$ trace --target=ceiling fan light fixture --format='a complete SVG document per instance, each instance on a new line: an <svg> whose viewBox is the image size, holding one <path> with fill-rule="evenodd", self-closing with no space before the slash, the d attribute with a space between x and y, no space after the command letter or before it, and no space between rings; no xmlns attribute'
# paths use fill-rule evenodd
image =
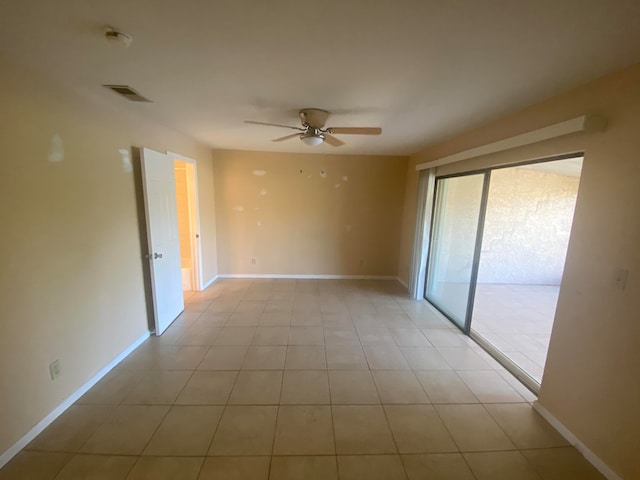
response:
<svg viewBox="0 0 640 480"><path fill-rule="evenodd" d="M302 142L311 147L319 145L324 142L324 135L320 134L312 133L304 133L300 135Z"/></svg>

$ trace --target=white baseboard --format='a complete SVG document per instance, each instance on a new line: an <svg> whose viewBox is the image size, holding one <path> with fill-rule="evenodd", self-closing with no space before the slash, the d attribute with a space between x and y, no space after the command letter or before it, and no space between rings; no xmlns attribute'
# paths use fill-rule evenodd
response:
<svg viewBox="0 0 640 480"><path fill-rule="evenodd" d="M219 275L216 275L207 282L202 284L201 287L201 291L203 291L207 289L210 286L219 278L220 278Z"/></svg>
<svg viewBox="0 0 640 480"><path fill-rule="evenodd" d="M394 278L402 285L406 288L408 289L409 288L407 283L405 283L399 276Z"/></svg>
<svg viewBox="0 0 640 480"><path fill-rule="evenodd" d="M95 375L61 403L51 412L31 429L11 447L0 455L0 469L5 465L58 417L65 411L110 371L150 336L150 332L147 332L136 340Z"/></svg>
<svg viewBox="0 0 640 480"><path fill-rule="evenodd" d="M536 400L533 403L533 408L546 420L570 443L601 473L609 480L624 480L620 476L613 471L607 464L594 453L582 442L565 426L554 416Z"/></svg>
<svg viewBox="0 0 640 480"><path fill-rule="evenodd" d="M219 274L217 278L259 279L347 279L380 280L397 280L397 277L393 276L360 275L329 275L307 274Z"/></svg>

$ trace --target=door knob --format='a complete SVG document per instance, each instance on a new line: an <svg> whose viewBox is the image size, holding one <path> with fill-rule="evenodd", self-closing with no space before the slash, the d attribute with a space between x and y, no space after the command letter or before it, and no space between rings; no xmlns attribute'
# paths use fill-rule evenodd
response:
<svg viewBox="0 0 640 480"><path fill-rule="evenodd" d="M153 257L154 259L158 259L163 257L163 255L158 253L154 253Z"/></svg>

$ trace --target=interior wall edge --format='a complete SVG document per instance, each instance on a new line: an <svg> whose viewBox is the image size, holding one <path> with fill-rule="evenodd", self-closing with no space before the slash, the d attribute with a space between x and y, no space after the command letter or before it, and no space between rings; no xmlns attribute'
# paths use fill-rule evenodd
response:
<svg viewBox="0 0 640 480"><path fill-rule="evenodd" d="M203 281L201 288L201 291L203 291L216 282L220 277L217 273L216 275L207 281Z"/></svg>
<svg viewBox="0 0 640 480"><path fill-rule="evenodd" d="M404 285L404 284L397 276L389 275L347 275L315 274L219 274L216 278L225 279L316 279L329 280L333 279L340 280L395 280Z"/></svg>
<svg viewBox="0 0 640 480"><path fill-rule="evenodd" d="M447 175L485 169L494 166L584 151L583 167L550 345L539 400L543 406L572 431L580 441L624 478L636 478L640 472L640 459L632 445L640 433L640 415L637 406L640 384L638 378L640 353L637 314L640 308L637 282L627 282L623 288L614 283L614 271L619 270L636 273L640 267L637 246L640 225L638 218L640 165L637 161L640 96L640 63L521 110L503 116L483 126L430 146L412 156L407 181L407 192L415 192L419 180L415 165L493 142L585 113L597 113L607 118L608 123L606 131L583 131L489 155L438 167L437 175ZM417 198L414 193L413 206L404 206L412 213L404 216L401 269L411 262L412 240Z"/></svg>
<svg viewBox="0 0 640 480"><path fill-rule="evenodd" d="M408 161L406 156L286 153L233 150L213 150L218 272L230 274L258 274L397 275L400 243L401 220L404 203L404 191Z"/></svg>

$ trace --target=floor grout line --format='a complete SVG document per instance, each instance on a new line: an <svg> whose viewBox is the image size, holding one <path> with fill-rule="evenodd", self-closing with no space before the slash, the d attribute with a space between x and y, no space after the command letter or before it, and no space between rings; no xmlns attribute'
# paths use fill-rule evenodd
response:
<svg viewBox="0 0 640 480"><path fill-rule="evenodd" d="M334 413L334 407L347 406L374 406L382 410L383 417L395 449L394 453L375 454L367 453L348 454L347 456L393 456L399 458L406 477L410 474L404 461L403 456L432 455L427 452L402 454L392 427L387 410L388 406L431 406L458 451L446 454L459 455L476 478L466 455L472 453L488 453L485 449L474 451L463 451L439 412L438 406L482 406L482 410L513 445L515 449L502 449L491 452L520 452L526 451L571 450L571 446L534 447L520 448L487 407L491 405L531 405L526 401L497 401L472 403L444 402L433 402L428 390L418 378L418 372L452 372L477 397L459 373L464 372L495 372L512 389L520 395L501 373L492 368L483 370L468 369L432 370L403 369L373 369L370 357L366 355L364 347L378 344L362 341L369 328L381 329L379 333L383 335L385 331L391 335L390 340L381 343L392 345L408 363L406 355L398 341L391 333L393 326L376 317L406 315L415 327L408 328L404 322L402 327L414 330L431 344L423 330L455 330L423 325L413 320L412 311L416 319L420 316L411 308L412 304L398 301L398 292L384 289L368 290L364 287L347 282L347 288L340 290L341 283L293 280L294 288L292 294L274 290L278 282L266 283L260 280L254 280L239 288L231 288L230 300L226 300L225 289L205 301L193 295L185 303L185 312L189 313L189 303L196 305L198 315L184 320L181 325L175 325L175 337L166 343L149 339L130 355L144 351L144 345L154 349L152 355L162 356L164 352L174 352L180 362L180 352L191 352L199 348L204 352L192 368L174 368L180 364L167 364L165 360L159 360L163 367L154 364L151 369L119 368L130 376L127 390L116 402L76 404L80 405L109 407L109 413L87 438L79 449L72 451L58 451L32 449L28 452L66 454L70 457L60 466L56 476L62 471L75 455L94 455L108 457L115 455L79 452L99 427L108 422L118 408L125 406L164 406L168 408L146 442L140 454L116 455L136 459L129 469L130 474L142 457L163 458L167 455L143 455L174 407L216 406L221 410L204 455L168 455L183 458L202 458L197 476L201 476L208 458L251 457L269 457L268 471L270 476L274 457L304 457L309 456L330 457L334 459L336 472L340 475L337 459L343 455L338 453ZM275 418L270 455L212 455L211 450L222 421L229 406L246 407L262 406L275 407ZM333 454L276 454L276 441L282 406L320 407L328 409L333 443ZM355 371L368 372L378 397L377 404L334 403L334 394L329 377L330 372L348 371L352 369L329 368L327 350L332 345L358 348L364 357L367 368ZM126 402L127 397L139 380L149 372L191 372L171 403L134 403ZM230 405L230 401L241 374L250 371L280 372L280 390L277 404L253 402L249 404ZM176 403L197 372L234 372L235 375L224 404L216 403L180 404ZM287 372L300 372L319 371L325 373L329 398L327 403L295 403L286 405L282 403ZM400 403L384 402L381 395L381 387L373 374L378 371L404 373L409 371L426 397L426 402ZM213 347L241 346L246 348L237 369L214 370L200 369ZM252 347L283 347L285 351L283 368L267 369L253 369L243 368ZM286 364L290 347L321 347L325 360L324 368L287 369ZM249 344L233 345L233 340L229 345L215 344L223 328L252 328ZM259 345L253 343L260 328L288 328L287 340L273 344ZM328 328L339 329L347 326L356 332L357 344L327 344L325 334ZM294 327L318 328L322 335L322 344L301 344L292 337ZM195 328L216 329L208 343L184 345L180 343L190 330ZM291 308L288 312L268 311L268 307L276 296L290 298ZM264 325L260 323L263 315L272 313L275 321L279 315L290 317L288 325ZM295 310L297 295L302 295L307 302L314 297L312 310ZM232 312L209 312L216 301L227 302L234 305ZM263 304L258 312L238 312L238 308L245 308L243 301ZM210 326L205 324L206 311L213 315L225 315L224 324L220 325L218 319ZM247 325L230 324L234 313L247 314ZM466 346L433 346L416 348L429 348L438 351L442 348L471 348ZM310 323L303 319L301 324L294 324L294 318L301 318L307 315L314 318ZM358 303L371 306L375 313L369 311L368 307L357 308ZM527 464L537 471L533 463L526 457ZM303 302L298 305L306 309L309 305ZM196 337L188 342L199 342ZM142 354L142 363L146 364Z"/></svg>

